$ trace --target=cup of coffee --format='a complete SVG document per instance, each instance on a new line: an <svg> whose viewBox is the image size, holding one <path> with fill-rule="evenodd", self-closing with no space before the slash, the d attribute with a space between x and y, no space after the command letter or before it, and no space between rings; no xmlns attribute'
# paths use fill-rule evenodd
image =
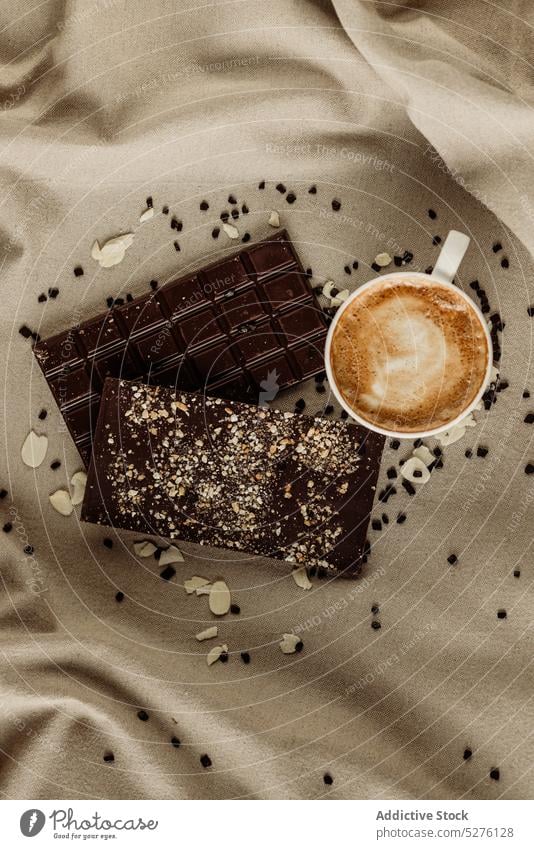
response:
<svg viewBox="0 0 534 849"><path fill-rule="evenodd" d="M470 241L464 234L451 230L444 244L432 274L404 271L388 274L369 281L352 294L338 310L329 329L325 351L326 371L332 391L343 408L361 424L384 435L408 438L429 436L448 429L460 421L477 406L490 380L492 361L492 344L487 324L478 306L452 282Z"/></svg>

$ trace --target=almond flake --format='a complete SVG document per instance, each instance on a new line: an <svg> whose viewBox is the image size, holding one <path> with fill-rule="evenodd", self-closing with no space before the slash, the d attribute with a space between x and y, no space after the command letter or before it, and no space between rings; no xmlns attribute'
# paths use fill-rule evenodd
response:
<svg viewBox="0 0 534 849"><path fill-rule="evenodd" d="M308 590L313 586L309 579L306 568L305 567L301 567L292 571L292 576L297 586L305 590Z"/></svg>
<svg viewBox="0 0 534 849"><path fill-rule="evenodd" d="M233 225L223 221L222 227L227 236L231 239L235 239L239 238L239 232L237 228Z"/></svg>
<svg viewBox="0 0 534 849"><path fill-rule="evenodd" d="M220 580L215 582L214 581L209 597L209 608L214 615L220 616L225 615L229 611L231 603L231 597L229 589L227 585L224 581Z"/></svg>
<svg viewBox="0 0 534 849"><path fill-rule="evenodd" d="M181 562L185 561L183 555L180 550L173 545L171 545L166 549L161 552L160 556L158 561L160 566L164 566L172 563Z"/></svg>
<svg viewBox="0 0 534 849"><path fill-rule="evenodd" d="M283 634L283 639L279 644L281 651L285 654L291 654L296 652L296 648L298 644L302 642L298 636L294 634Z"/></svg>
<svg viewBox="0 0 534 849"><path fill-rule="evenodd" d="M23 444L21 451L21 457L24 463L31 468L36 468L41 465L46 455L48 444L48 438L44 435L40 436L31 429Z"/></svg>
<svg viewBox="0 0 534 849"><path fill-rule="evenodd" d="M75 505L81 504L84 498L85 491L87 480L87 476L86 472L82 470L75 473L72 477L70 482L73 489L71 497L72 504Z"/></svg>
<svg viewBox="0 0 534 849"><path fill-rule="evenodd" d="M214 646L210 651L207 656L207 663L209 667L221 658L220 657L223 653L228 651L228 648L226 644L219 646Z"/></svg>
<svg viewBox="0 0 534 849"><path fill-rule="evenodd" d="M136 555L142 558L150 557L156 552L157 548L151 541L147 540L142 540L144 541L137 542L133 544L133 548Z"/></svg>
<svg viewBox="0 0 534 849"><path fill-rule="evenodd" d="M102 268L109 268L118 264L123 260L126 250L130 247L133 242L134 237L133 233L125 233L107 240L101 247L97 240L93 245L91 253L92 258L96 260Z"/></svg>
<svg viewBox="0 0 534 849"><path fill-rule="evenodd" d="M73 504L69 493L65 490L58 490L49 496L49 501L57 512L64 516L69 516L73 511Z"/></svg>
<svg viewBox="0 0 534 849"><path fill-rule="evenodd" d="M269 225L277 229L280 225L280 219L279 214L276 210L272 210L274 211L271 211L270 216L268 222Z"/></svg>
<svg viewBox="0 0 534 849"><path fill-rule="evenodd" d="M211 591L212 585L211 583L208 583L204 585L196 588L195 592L197 596L209 595Z"/></svg>
<svg viewBox="0 0 534 849"><path fill-rule="evenodd" d="M153 218L154 214L154 208L152 207L148 207L148 208L144 210L139 219L139 223L141 224Z"/></svg>
<svg viewBox="0 0 534 849"><path fill-rule="evenodd" d="M212 639L218 635L218 626L214 625L196 634L196 640L201 641Z"/></svg>
<svg viewBox="0 0 534 849"><path fill-rule="evenodd" d="M386 252L382 252L384 253L380 253L375 257L374 262L375 263L382 268L382 267L386 267L390 265L392 261L392 257Z"/></svg>
<svg viewBox="0 0 534 849"><path fill-rule="evenodd" d="M191 594L195 592L199 588L209 584L210 582L206 579L202 577L198 576L193 576L184 582L184 588L187 594Z"/></svg>
<svg viewBox="0 0 534 849"><path fill-rule="evenodd" d="M415 484L425 484L430 478L430 473L424 462L416 456L411 456L400 468L400 474L406 479Z"/></svg>

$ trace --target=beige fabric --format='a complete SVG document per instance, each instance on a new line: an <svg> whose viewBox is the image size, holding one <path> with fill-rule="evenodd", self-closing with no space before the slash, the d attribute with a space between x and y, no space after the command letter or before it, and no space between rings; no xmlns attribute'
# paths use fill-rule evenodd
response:
<svg viewBox="0 0 534 849"><path fill-rule="evenodd" d="M516 237L532 248L531 77L533 15L528 2L358 2L354 0L233 0L208 4L190 0L5 1L0 12L2 73L0 107L3 433L0 485L10 492L0 505L2 522L13 522L12 534L2 536L0 609L2 794L8 798L529 798L532 793L532 485L522 469L534 458L522 391L530 385L532 262ZM371 535L373 551L365 581L317 583L306 593L277 563L185 547L186 561L170 584L161 581L155 560L134 560L130 533L113 534L113 551L102 546L105 531L56 514L47 499L81 464L19 328L24 322L45 336L105 307L105 297L144 292L150 279L164 280L233 246L209 235L231 191L251 209L237 224L257 239L267 233L269 212L277 208L314 276L354 287L374 274L369 266L377 252L413 250L415 266L424 270L438 255L431 238L456 226L474 240L458 279L463 287L477 277L506 323L501 373L511 384L463 441L445 449L444 465L412 499L403 490L373 512L388 514L391 523ZM207 647L192 636L211 623L205 599L187 595L179 583L194 574L225 577L242 612L219 623L219 635L232 651L229 663L206 667ZM91 243L132 228L137 236L123 264L103 271L90 258ZM21 463L20 445L31 426L50 437L44 466L34 471ZM185 223L178 256L167 218L161 215L137 228L148 194L158 210L167 202ZM301 655L284 656L277 646L282 632L299 631L306 645ZM310 386L276 400L288 408L303 394L312 413L325 401ZM384 454L382 486L387 472L409 449ZM274 187L280 180L298 195L291 207ZM490 449L486 459L463 456L479 442ZM38 305L37 296L57 285L59 298ZM371 630L372 604L379 603L382 630ZM342 267L357 258L361 267L348 278ZM202 770L198 757L207 751L214 766ZM339 214L330 209L334 196L343 202ZM252 656L248 667L238 657L245 648ZM147 723L136 718L141 707L151 714ZM322 783L326 770L335 778L331 788ZM48 466L57 456L63 464L55 473ZM114 764L103 763L105 751L114 751ZM198 211L203 197L211 203L208 213ZM492 767L500 768L499 783L488 776ZM86 269L82 278L72 276L77 263Z"/></svg>

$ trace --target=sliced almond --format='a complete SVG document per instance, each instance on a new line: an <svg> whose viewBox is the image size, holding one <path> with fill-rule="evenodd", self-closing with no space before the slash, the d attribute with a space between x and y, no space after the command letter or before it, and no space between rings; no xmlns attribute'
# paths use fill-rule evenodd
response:
<svg viewBox="0 0 534 849"><path fill-rule="evenodd" d="M220 616L225 615L229 611L231 603L231 598L230 591L227 585L224 581L220 580L215 582L214 581L209 597L209 608L214 615Z"/></svg>
<svg viewBox="0 0 534 849"><path fill-rule="evenodd" d="M313 586L309 579L306 568L305 567L301 567L292 571L292 576L296 584L301 588L305 590L308 590Z"/></svg>
<svg viewBox="0 0 534 849"><path fill-rule="evenodd" d="M133 233L125 233L112 238L108 240L101 246L96 240L92 247L91 255L99 264L103 268L109 268L120 263L124 258L126 250L130 247L133 242L134 237Z"/></svg>
<svg viewBox="0 0 534 849"><path fill-rule="evenodd" d="M218 626L214 625L214 626L209 627L202 631L196 634L196 640L201 641L212 639L218 635Z"/></svg>
<svg viewBox="0 0 534 849"><path fill-rule="evenodd" d="M65 490L58 490L49 496L49 501L57 512L64 516L69 516L73 511L73 505L70 494Z"/></svg>
<svg viewBox="0 0 534 849"><path fill-rule="evenodd" d="M392 261L392 257L386 252L382 252L377 255L374 260L374 263L381 267L386 267L390 265Z"/></svg>
<svg viewBox="0 0 534 849"><path fill-rule="evenodd" d="M212 587L211 583L209 583L195 589L195 592L197 596L209 595L211 591Z"/></svg>
<svg viewBox="0 0 534 849"><path fill-rule="evenodd" d="M48 438L44 435L39 435L31 430L27 436L22 446L21 455L23 462L28 466L35 469L41 465L46 455L48 444Z"/></svg>
<svg viewBox="0 0 534 849"><path fill-rule="evenodd" d="M147 540L142 540L144 541L137 542L133 544L133 548L136 555L142 558L150 557L154 554L157 548L151 541Z"/></svg>
<svg viewBox="0 0 534 849"><path fill-rule="evenodd" d="M164 566L170 564L178 562L184 562L184 557L180 550L173 545L171 545L166 549L162 550L158 561L160 566Z"/></svg>
<svg viewBox="0 0 534 849"><path fill-rule="evenodd" d="M280 225L280 218L279 214L276 210L272 210L274 211L271 211L270 216L268 222L269 225L277 229Z"/></svg>
<svg viewBox="0 0 534 849"><path fill-rule="evenodd" d="M302 643L301 639L297 635L289 633L290 634L283 634L283 639L279 644L281 651L285 654L291 654L297 652L297 646Z"/></svg>
<svg viewBox="0 0 534 849"><path fill-rule="evenodd" d="M140 216L139 221L140 225L141 224L153 218L154 214L154 208L152 207L147 207Z"/></svg>
<svg viewBox="0 0 534 849"><path fill-rule="evenodd" d="M199 588L209 584L210 582L206 579L202 577L198 576L193 576L184 582L184 589L186 590L187 594L191 594L195 592L197 588Z"/></svg>
<svg viewBox="0 0 534 849"><path fill-rule="evenodd" d="M82 470L75 473L72 477L70 482L73 489L71 500L73 505L77 505L83 502L87 480L87 475L85 471Z"/></svg>
<svg viewBox="0 0 534 849"><path fill-rule="evenodd" d="M415 456L411 456L400 468L400 474L406 479L415 484L425 484L430 478L430 473L424 462L419 458Z"/></svg>
<svg viewBox="0 0 534 849"><path fill-rule="evenodd" d="M461 439L465 434L467 427L476 427L476 421L471 413L468 416L452 427L447 430L437 434L436 437L440 443L444 446L452 444Z"/></svg>
<svg viewBox="0 0 534 849"><path fill-rule="evenodd" d="M207 662L208 666L210 666L219 660L219 659L223 653L228 651L228 646L225 644L218 646L214 646L209 652L207 656Z"/></svg>
<svg viewBox="0 0 534 849"><path fill-rule="evenodd" d="M237 228L233 225L223 221L222 227L227 236L231 239L235 239L239 238L239 232Z"/></svg>

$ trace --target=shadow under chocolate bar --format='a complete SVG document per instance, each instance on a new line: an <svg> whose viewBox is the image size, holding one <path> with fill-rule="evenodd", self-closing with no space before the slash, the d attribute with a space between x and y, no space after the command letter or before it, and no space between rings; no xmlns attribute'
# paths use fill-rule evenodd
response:
<svg viewBox="0 0 534 849"><path fill-rule="evenodd" d="M352 423L318 418L160 387L110 379L105 382L81 516L81 520L163 537L271 557L354 578L367 556L366 534L376 486L384 438Z"/></svg>
<svg viewBox="0 0 534 849"><path fill-rule="evenodd" d="M278 391L323 371L326 321L286 230L279 231L270 238L224 258L59 334L36 343L34 352L75 443L85 463L89 462L103 384L107 377L134 379L155 385L175 386L183 390L203 391L211 395L256 403L274 398Z"/></svg>

